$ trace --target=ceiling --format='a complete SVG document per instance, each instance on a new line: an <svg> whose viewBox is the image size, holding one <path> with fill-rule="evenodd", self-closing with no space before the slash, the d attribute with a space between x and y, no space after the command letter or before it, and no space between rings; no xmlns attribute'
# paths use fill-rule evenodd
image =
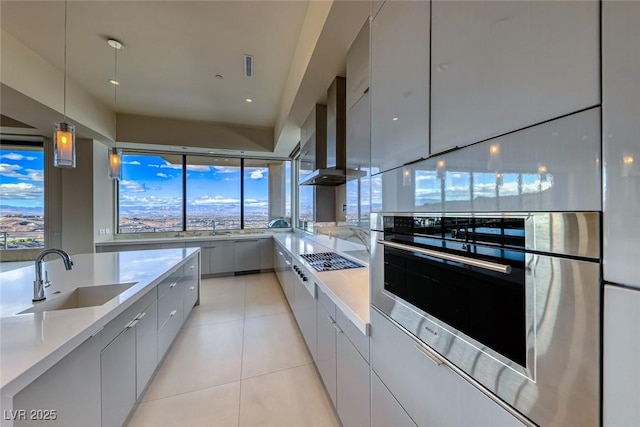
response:
<svg viewBox="0 0 640 427"><path fill-rule="evenodd" d="M273 127L280 109L281 99L309 5L308 1L68 1L67 27L67 75L89 93L114 108L114 87L108 81L114 75L115 51L105 43L108 38L117 38L126 48L118 53L118 80L116 112L131 114L262 127ZM64 52L64 1L6 1L1 2L1 27L56 67L62 69ZM244 54L252 54L255 60L254 77L244 77ZM251 98L255 102L247 103L245 98ZM215 78L216 73L222 75L223 79Z"/></svg>

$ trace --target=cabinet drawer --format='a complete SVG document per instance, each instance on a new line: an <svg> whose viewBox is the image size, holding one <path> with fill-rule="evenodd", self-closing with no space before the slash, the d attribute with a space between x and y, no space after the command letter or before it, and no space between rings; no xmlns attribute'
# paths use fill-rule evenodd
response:
<svg viewBox="0 0 640 427"><path fill-rule="evenodd" d="M319 287L317 287L317 296L318 300L322 305L326 311L332 318L335 322L336 312L336 308L333 302L323 290Z"/></svg>
<svg viewBox="0 0 640 427"><path fill-rule="evenodd" d="M420 351L418 342L373 308L371 314L371 361L373 370L410 416L418 425L451 426L471 425L522 426L523 424L483 393L445 365L436 365Z"/></svg>
<svg viewBox="0 0 640 427"><path fill-rule="evenodd" d="M366 361L368 363L370 363L370 349L369 336L365 335L338 309L337 309L335 318L338 325L343 331L347 337Z"/></svg>
<svg viewBox="0 0 640 427"><path fill-rule="evenodd" d="M183 276L184 270L184 266L180 266L175 270L164 280L158 285L158 299L170 288L173 283L178 283L179 279Z"/></svg>
<svg viewBox="0 0 640 427"><path fill-rule="evenodd" d="M186 320L198 299L199 293L198 285L196 280L190 280L184 282L185 289L184 290L184 319Z"/></svg>
<svg viewBox="0 0 640 427"><path fill-rule="evenodd" d="M174 339L180 330L183 318L183 306L181 302L179 305L170 312L167 320L159 330L158 333L158 360L161 361L165 354L170 347Z"/></svg>
<svg viewBox="0 0 640 427"><path fill-rule="evenodd" d="M391 426L398 427L417 427L406 412L373 371L371 374L371 427L387 427Z"/></svg>
<svg viewBox="0 0 640 427"><path fill-rule="evenodd" d="M171 313L178 305L182 309L183 287L181 281L172 282L169 288L158 300L158 329L160 329L169 318Z"/></svg>

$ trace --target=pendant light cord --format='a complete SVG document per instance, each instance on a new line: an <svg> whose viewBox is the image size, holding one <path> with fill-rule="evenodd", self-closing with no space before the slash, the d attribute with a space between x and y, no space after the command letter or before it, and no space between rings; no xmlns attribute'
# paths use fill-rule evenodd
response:
<svg viewBox="0 0 640 427"><path fill-rule="evenodd" d="M66 123L66 101L67 79L67 0L65 0L64 15L64 66L63 64L64 72L63 95L63 122Z"/></svg>
<svg viewBox="0 0 640 427"><path fill-rule="evenodd" d="M114 79L116 83L114 86L114 147L117 148L117 88L119 84L117 73L117 62L118 50L117 47L114 51L115 60L114 58Z"/></svg>

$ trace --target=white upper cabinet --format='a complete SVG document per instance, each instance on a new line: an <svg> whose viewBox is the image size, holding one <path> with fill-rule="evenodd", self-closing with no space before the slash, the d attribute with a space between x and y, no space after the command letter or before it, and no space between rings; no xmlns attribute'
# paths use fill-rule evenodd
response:
<svg viewBox="0 0 640 427"><path fill-rule="evenodd" d="M640 220L640 48L640 2L613 2L605 1L603 5L603 147L605 171L604 188L604 276L606 281L640 287L640 265L637 254L640 231L638 224Z"/></svg>
<svg viewBox="0 0 640 427"><path fill-rule="evenodd" d="M346 63L347 70L346 93L346 109L348 110L369 90L369 40L370 36L369 25L369 20L367 19L348 51Z"/></svg>
<svg viewBox="0 0 640 427"><path fill-rule="evenodd" d="M589 1L438 1L432 2L431 65L431 153L436 153L454 146L460 147L568 114L599 104L599 2ZM412 54L423 53L397 42L393 48ZM388 65L394 68L405 65L404 61L393 61ZM402 33L401 25L396 23L396 27ZM631 51L638 52L630 43Z"/></svg>
<svg viewBox="0 0 640 427"><path fill-rule="evenodd" d="M424 157L428 157L429 131L429 31L430 3L425 1L407 2L399 2L391 1L384 4L371 24L371 149L372 167L387 170Z"/></svg>

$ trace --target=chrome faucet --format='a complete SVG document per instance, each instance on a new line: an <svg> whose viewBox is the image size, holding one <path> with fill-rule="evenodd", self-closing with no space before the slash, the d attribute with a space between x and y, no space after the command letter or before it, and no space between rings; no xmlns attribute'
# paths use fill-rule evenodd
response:
<svg viewBox="0 0 640 427"><path fill-rule="evenodd" d="M50 254L57 254L62 258L66 271L73 269L73 263L69 255L64 250L52 248L50 249L45 249L38 254L35 260L35 273L33 302L45 300L44 287L50 285L48 278L43 282L43 269L44 271L43 261L44 257Z"/></svg>

